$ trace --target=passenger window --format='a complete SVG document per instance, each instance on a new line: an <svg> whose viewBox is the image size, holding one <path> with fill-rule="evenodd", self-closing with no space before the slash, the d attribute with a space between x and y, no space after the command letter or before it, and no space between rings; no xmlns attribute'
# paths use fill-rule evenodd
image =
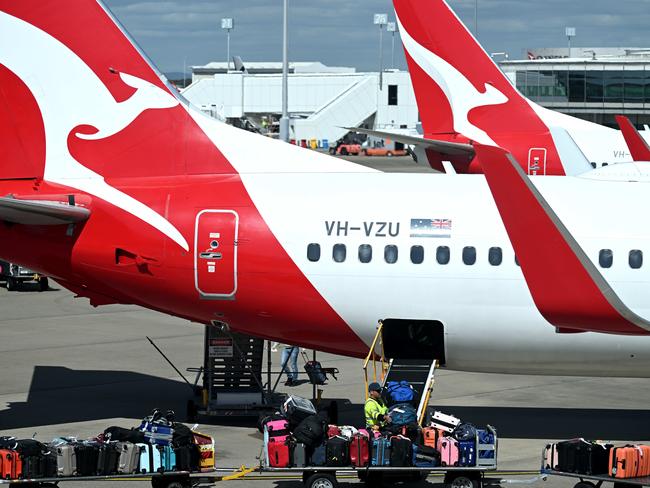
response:
<svg viewBox="0 0 650 488"><path fill-rule="evenodd" d="M631 250L629 254L629 266L634 269L640 269L643 263L643 256L642 251L638 250Z"/></svg>
<svg viewBox="0 0 650 488"><path fill-rule="evenodd" d="M467 265L474 265L476 261L476 250L474 247L468 246L463 248L462 257L463 263Z"/></svg>
<svg viewBox="0 0 650 488"><path fill-rule="evenodd" d="M436 260L439 264L444 265L448 264L450 260L450 250L448 246L438 246L436 252Z"/></svg>
<svg viewBox="0 0 650 488"><path fill-rule="evenodd" d="M398 258L398 250L397 246L393 245L386 245L385 248L384 253L385 261L390 264L392 264L396 262Z"/></svg>
<svg viewBox="0 0 650 488"><path fill-rule="evenodd" d="M502 249L499 247L491 247L489 250L488 257L489 263L493 266L497 266L501 265L502 261Z"/></svg>
<svg viewBox="0 0 650 488"><path fill-rule="evenodd" d="M346 246L343 244L335 244L333 247L333 260L338 263L343 262L345 261L346 257Z"/></svg>
<svg viewBox="0 0 650 488"><path fill-rule="evenodd" d="M608 249L602 249L599 253L599 264L601 268L609 268L612 266L613 262L613 254L612 250Z"/></svg>
<svg viewBox="0 0 650 488"><path fill-rule="evenodd" d="M410 254L411 262L414 264L420 264L423 262L424 258L424 250L422 246L416 245L411 247Z"/></svg>
<svg viewBox="0 0 650 488"><path fill-rule="evenodd" d="M359 246L358 254L359 260L362 263L368 263L371 261L372 257L372 246L368 244L363 244Z"/></svg>
<svg viewBox="0 0 650 488"><path fill-rule="evenodd" d="M310 243L307 248L307 256L308 260L312 262L316 262L319 261L321 253L320 245L317 243Z"/></svg>

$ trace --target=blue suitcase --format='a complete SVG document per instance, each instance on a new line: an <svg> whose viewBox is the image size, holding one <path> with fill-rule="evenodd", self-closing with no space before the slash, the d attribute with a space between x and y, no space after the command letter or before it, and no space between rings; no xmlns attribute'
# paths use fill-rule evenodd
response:
<svg viewBox="0 0 650 488"><path fill-rule="evenodd" d="M311 465L316 466L324 466L326 463L326 447L323 443L323 445L316 447L311 457Z"/></svg>
<svg viewBox="0 0 650 488"><path fill-rule="evenodd" d="M391 451L390 444L390 440L385 438L378 438L373 440L371 466L389 466L390 464Z"/></svg>
<svg viewBox="0 0 650 488"><path fill-rule="evenodd" d="M162 471L171 471L175 470L176 464L176 458L174 449L170 446L160 446L161 461L161 465Z"/></svg>
<svg viewBox="0 0 650 488"><path fill-rule="evenodd" d="M140 462L140 473L156 473L162 471L161 453L157 446L148 444L136 444L137 447L141 449Z"/></svg>
<svg viewBox="0 0 650 488"><path fill-rule="evenodd" d="M459 455L459 466L468 467L476 466L476 445L474 439L469 441L458 441Z"/></svg>

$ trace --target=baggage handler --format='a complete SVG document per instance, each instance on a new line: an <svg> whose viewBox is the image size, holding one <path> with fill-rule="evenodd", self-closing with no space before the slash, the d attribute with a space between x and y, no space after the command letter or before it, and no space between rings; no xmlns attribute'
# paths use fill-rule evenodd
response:
<svg viewBox="0 0 650 488"><path fill-rule="evenodd" d="M388 409L381 396L381 387L378 383L374 382L369 384L368 388L369 396L365 403L364 410L367 430L379 430L387 424L391 424L392 420L388 413Z"/></svg>

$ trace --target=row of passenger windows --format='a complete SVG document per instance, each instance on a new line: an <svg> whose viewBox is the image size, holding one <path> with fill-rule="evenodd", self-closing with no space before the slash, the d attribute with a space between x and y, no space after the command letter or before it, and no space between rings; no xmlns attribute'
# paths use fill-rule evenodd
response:
<svg viewBox="0 0 650 488"><path fill-rule="evenodd" d="M501 247L490 247L488 251L488 261L491 266L500 266L503 261L503 253ZM386 263L392 264L397 262L399 254L397 245L386 245L383 249L383 258ZM370 263L373 258L373 247L368 244L361 244L358 248L358 260L362 263ZM437 264L445 265L450 262L451 252L449 246L438 246L435 251ZM347 248L345 244L335 244L332 249L332 258L334 262L341 263L347 260ZM462 247L462 260L465 265L474 265L477 260L476 248L472 246ZM628 256L628 265L634 269L640 269L643 263L643 253L639 250L630 250ZM410 261L414 264L421 264L424 260L424 247L420 245L412 245L410 249ZM599 253L599 265L603 268L610 268L613 263L613 251L609 249L602 249ZM321 257L321 246L317 243L310 243L307 247L307 257L310 262L318 262ZM520 264L515 256L515 264Z"/></svg>

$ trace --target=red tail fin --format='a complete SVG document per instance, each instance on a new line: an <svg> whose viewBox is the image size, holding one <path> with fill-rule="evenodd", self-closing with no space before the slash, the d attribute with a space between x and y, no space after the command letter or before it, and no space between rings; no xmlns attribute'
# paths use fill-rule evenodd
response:
<svg viewBox="0 0 650 488"><path fill-rule="evenodd" d="M650 147L646 141L631 123L627 117L618 115L615 118L622 132L629 150L634 161L650 161Z"/></svg>

